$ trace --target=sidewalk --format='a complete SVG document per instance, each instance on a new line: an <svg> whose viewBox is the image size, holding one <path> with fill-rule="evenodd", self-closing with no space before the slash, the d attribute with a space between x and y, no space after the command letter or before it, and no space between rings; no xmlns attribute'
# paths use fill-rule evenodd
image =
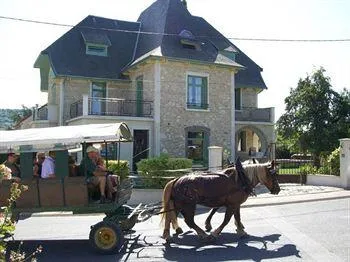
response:
<svg viewBox="0 0 350 262"><path fill-rule="evenodd" d="M257 197L249 197L247 201L241 207L250 207L272 205L279 205L291 203L297 203L314 201L335 199L342 198L350 198L350 190L345 190L341 188L325 186L299 185L301 184L280 184L281 192L277 195L271 195L265 187L260 187L256 188Z"/></svg>

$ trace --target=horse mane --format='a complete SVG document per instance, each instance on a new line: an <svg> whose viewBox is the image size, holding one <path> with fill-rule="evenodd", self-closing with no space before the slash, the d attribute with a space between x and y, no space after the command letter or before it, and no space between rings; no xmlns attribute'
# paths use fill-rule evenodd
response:
<svg viewBox="0 0 350 262"><path fill-rule="evenodd" d="M254 189L255 185L259 183L260 179L260 178L265 170L267 164L262 164L256 163L252 164L245 162L244 165L237 161L235 166L231 166L222 171L224 174L232 176L236 181L240 188L244 190L247 194L251 195L255 195L254 193Z"/></svg>

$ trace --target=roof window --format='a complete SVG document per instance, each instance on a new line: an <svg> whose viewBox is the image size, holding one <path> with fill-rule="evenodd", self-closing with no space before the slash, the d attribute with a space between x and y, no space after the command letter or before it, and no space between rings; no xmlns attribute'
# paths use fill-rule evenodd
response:
<svg viewBox="0 0 350 262"><path fill-rule="evenodd" d="M107 56L108 54L108 47L112 45L107 35L100 32L90 31L88 32L81 32L83 38L86 46L86 54L90 55Z"/></svg>
<svg viewBox="0 0 350 262"><path fill-rule="evenodd" d="M187 30L183 30L179 33L180 41L181 45L182 43L183 48L196 50L200 50L200 45L198 41L197 41L195 36L193 35L191 31Z"/></svg>

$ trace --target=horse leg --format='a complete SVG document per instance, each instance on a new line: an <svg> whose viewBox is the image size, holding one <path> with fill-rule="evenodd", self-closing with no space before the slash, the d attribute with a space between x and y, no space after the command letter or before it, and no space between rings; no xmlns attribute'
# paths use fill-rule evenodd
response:
<svg viewBox="0 0 350 262"><path fill-rule="evenodd" d="M248 234L244 231L244 227L245 228L241 222L240 209L240 207L234 209L234 214L236 229L237 234L242 237L243 236Z"/></svg>
<svg viewBox="0 0 350 262"><path fill-rule="evenodd" d="M217 211L220 208L212 208L210 212L210 213L205 221L205 227L207 232L210 232L212 228L211 224L211 220L213 216Z"/></svg>
<svg viewBox="0 0 350 262"><path fill-rule="evenodd" d="M173 229L177 232L174 234L178 235L183 233L183 232L182 228L178 225L178 221L177 216L178 216L178 212L176 212L176 214L172 221L172 225Z"/></svg>
<svg viewBox="0 0 350 262"><path fill-rule="evenodd" d="M182 215L183 215L185 222L190 228L194 229L201 240L207 240L209 236L198 226L196 225L194 221L195 209L195 205L186 205L188 206L184 206L181 210Z"/></svg>
<svg viewBox="0 0 350 262"><path fill-rule="evenodd" d="M232 207L226 207L226 210L224 219L221 225L215 230L211 233L212 236L216 238L218 237L224 228L229 222L230 221L232 216L234 212L234 208Z"/></svg>

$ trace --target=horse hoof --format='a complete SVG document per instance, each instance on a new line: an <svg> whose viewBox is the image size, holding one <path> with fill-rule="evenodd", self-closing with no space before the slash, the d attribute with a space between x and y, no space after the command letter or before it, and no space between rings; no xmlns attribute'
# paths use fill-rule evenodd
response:
<svg viewBox="0 0 350 262"><path fill-rule="evenodd" d="M175 230L176 231L175 235L179 235L183 233L183 231L180 227Z"/></svg>
<svg viewBox="0 0 350 262"><path fill-rule="evenodd" d="M236 230L237 234L240 238L242 238L248 235L243 229L239 230Z"/></svg>
<svg viewBox="0 0 350 262"><path fill-rule="evenodd" d="M168 244L174 243L174 242L173 238L169 237L170 238L165 239L165 244L170 245Z"/></svg>

